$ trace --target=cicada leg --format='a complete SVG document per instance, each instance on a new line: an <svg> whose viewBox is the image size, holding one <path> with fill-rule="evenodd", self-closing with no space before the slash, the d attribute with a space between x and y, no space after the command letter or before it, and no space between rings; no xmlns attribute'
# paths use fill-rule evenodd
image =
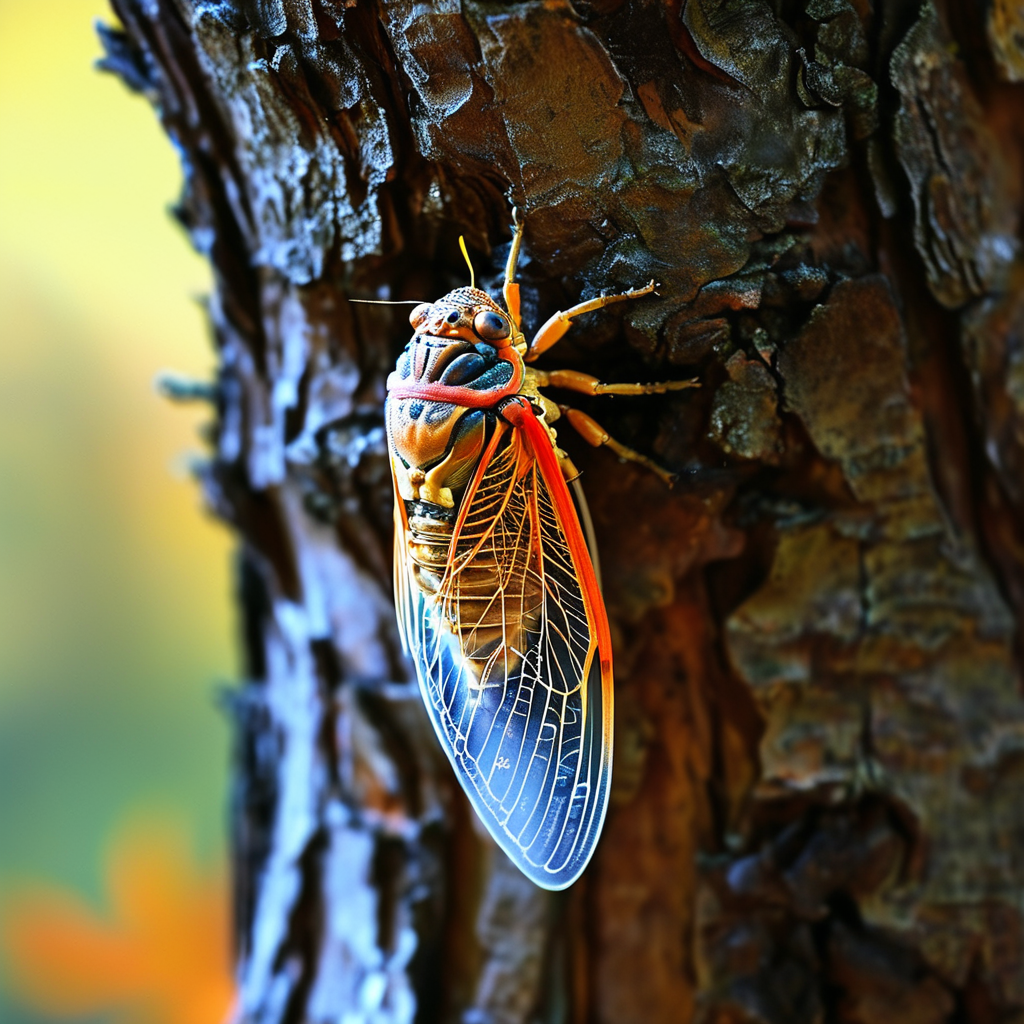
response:
<svg viewBox="0 0 1024 1024"><path fill-rule="evenodd" d="M599 424L591 417L579 410L559 404L561 413L586 442L595 447L605 446L611 449L622 459L643 465L659 476L668 486L672 486L677 477L646 456L618 442Z"/></svg>
<svg viewBox="0 0 1024 1024"><path fill-rule="evenodd" d="M531 362L563 337L571 325L573 318L587 312L593 311L616 302L638 298L653 292L657 284L652 280L648 285L621 294L601 295L576 305L567 310L556 312L538 331L528 349L526 361Z"/></svg>
<svg viewBox="0 0 1024 1024"><path fill-rule="evenodd" d="M579 371L571 370L539 371L533 370L539 388L549 386L589 395L621 395L634 396L666 393L700 386L700 381L695 379L650 383L606 383L591 375Z"/></svg>
<svg viewBox="0 0 1024 1024"><path fill-rule="evenodd" d="M513 208L512 212L513 224L513 235L512 244L506 265L503 292L505 305L518 331L521 321L519 285L514 281L520 251L524 228L524 224L519 218L517 209Z"/></svg>

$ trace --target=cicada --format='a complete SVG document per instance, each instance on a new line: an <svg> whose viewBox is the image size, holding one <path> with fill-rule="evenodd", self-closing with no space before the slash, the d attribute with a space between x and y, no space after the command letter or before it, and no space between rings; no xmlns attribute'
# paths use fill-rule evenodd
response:
<svg viewBox="0 0 1024 1024"><path fill-rule="evenodd" d="M552 315L528 344L521 330L519 290L514 278L524 227L516 220L503 286L504 307L473 283L411 310L414 332L387 383L386 423L395 494L395 598L402 645L415 666L426 707L439 739L473 807L501 848L532 881L548 890L564 889L577 879L594 852L608 807L613 735L613 669L609 625L600 587L589 517L573 464L559 447L553 425L562 414L593 445L603 444L668 476L650 460L615 441L587 414L551 402L540 389L551 386L589 394L647 395L694 385L691 380L653 384L606 384L578 370L542 371L528 365L565 335L575 317L608 304L651 294L655 282L622 294L603 295Z"/></svg>

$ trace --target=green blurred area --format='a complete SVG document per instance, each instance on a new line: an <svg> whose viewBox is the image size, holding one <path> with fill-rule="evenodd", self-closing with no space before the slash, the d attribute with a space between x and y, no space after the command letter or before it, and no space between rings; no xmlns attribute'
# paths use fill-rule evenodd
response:
<svg viewBox="0 0 1024 1024"><path fill-rule="evenodd" d="M207 859L221 855L228 738L226 722L214 705L216 687L233 676L228 534L200 511L198 489L183 471L188 453L202 450L195 430L209 412L171 406L154 393L152 381L161 368L209 378L214 360L197 297L209 292L209 271L165 212L181 187L176 157L149 104L91 66L100 53L92 21L112 18L103 0L0 0L0 35L6 51L0 66L0 899L28 880L46 879L101 899L101 860L108 838L125 817L165 810L187 823ZM0 993L0 1021L39 1021Z"/></svg>

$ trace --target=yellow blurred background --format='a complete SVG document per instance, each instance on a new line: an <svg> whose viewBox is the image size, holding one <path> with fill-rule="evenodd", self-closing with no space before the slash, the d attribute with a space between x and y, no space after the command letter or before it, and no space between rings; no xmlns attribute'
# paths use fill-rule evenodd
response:
<svg viewBox="0 0 1024 1024"><path fill-rule="evenodd" d="M209 271L166 212L182 182L176 156L148 103L91 66L100 53L92 22L113 20L104 0L0 0L0 318L0 916L24 888L41 881L73 891L98 908L105 906L104 860L127 820L176 818L203 862L213 865L222 857L228 729L214 702L217 687L234 677L228 534L201 512L197 488L184 470L189 455L202 449L195 430L208 411L172 406L153 392L153 377L165 368L208 379L215 361L198 299L210 290ZM0 966L0 1021L21 1024L49 1019L12 995L17 986L10 964Z"/></svg>

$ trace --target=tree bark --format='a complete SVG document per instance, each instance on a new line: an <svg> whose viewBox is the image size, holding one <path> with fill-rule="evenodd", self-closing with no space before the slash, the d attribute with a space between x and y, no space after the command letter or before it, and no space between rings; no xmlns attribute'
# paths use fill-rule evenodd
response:
<svg viewBox="0 0 1024 1024"><path fill-rule="evenodd" d="M230 701L238 741L232 816L241 1022L686 1022L972 1024L1024 1021L1024 730L1018 626L1024 604L1024 269L1021 253L1024 15L1007 0L705 0L415 4L406 0L113 0L124 29L104 30L108 67L151 96L186 170L179 216L217 275L209 310L220 358L210 461L201 476L210 507L236 530L245 681ZM616 744L612 806L593 866L567 894L546 894L521 877L475 823L432 734L398 642L391 599L391 493L382 418L385 379L409 334L402 310L349 304L349 296L431 300L467 280L456 239L464 233L486 287L499 284L513 202L526 218L522 280L527 327L583 297L659 280L659 294L589 316L547 359L618 381L700 376L700 391L583 403L614 435L680 474L672 492L650 473L559 434L580 467L596 525L616 656Z"/></svg>

